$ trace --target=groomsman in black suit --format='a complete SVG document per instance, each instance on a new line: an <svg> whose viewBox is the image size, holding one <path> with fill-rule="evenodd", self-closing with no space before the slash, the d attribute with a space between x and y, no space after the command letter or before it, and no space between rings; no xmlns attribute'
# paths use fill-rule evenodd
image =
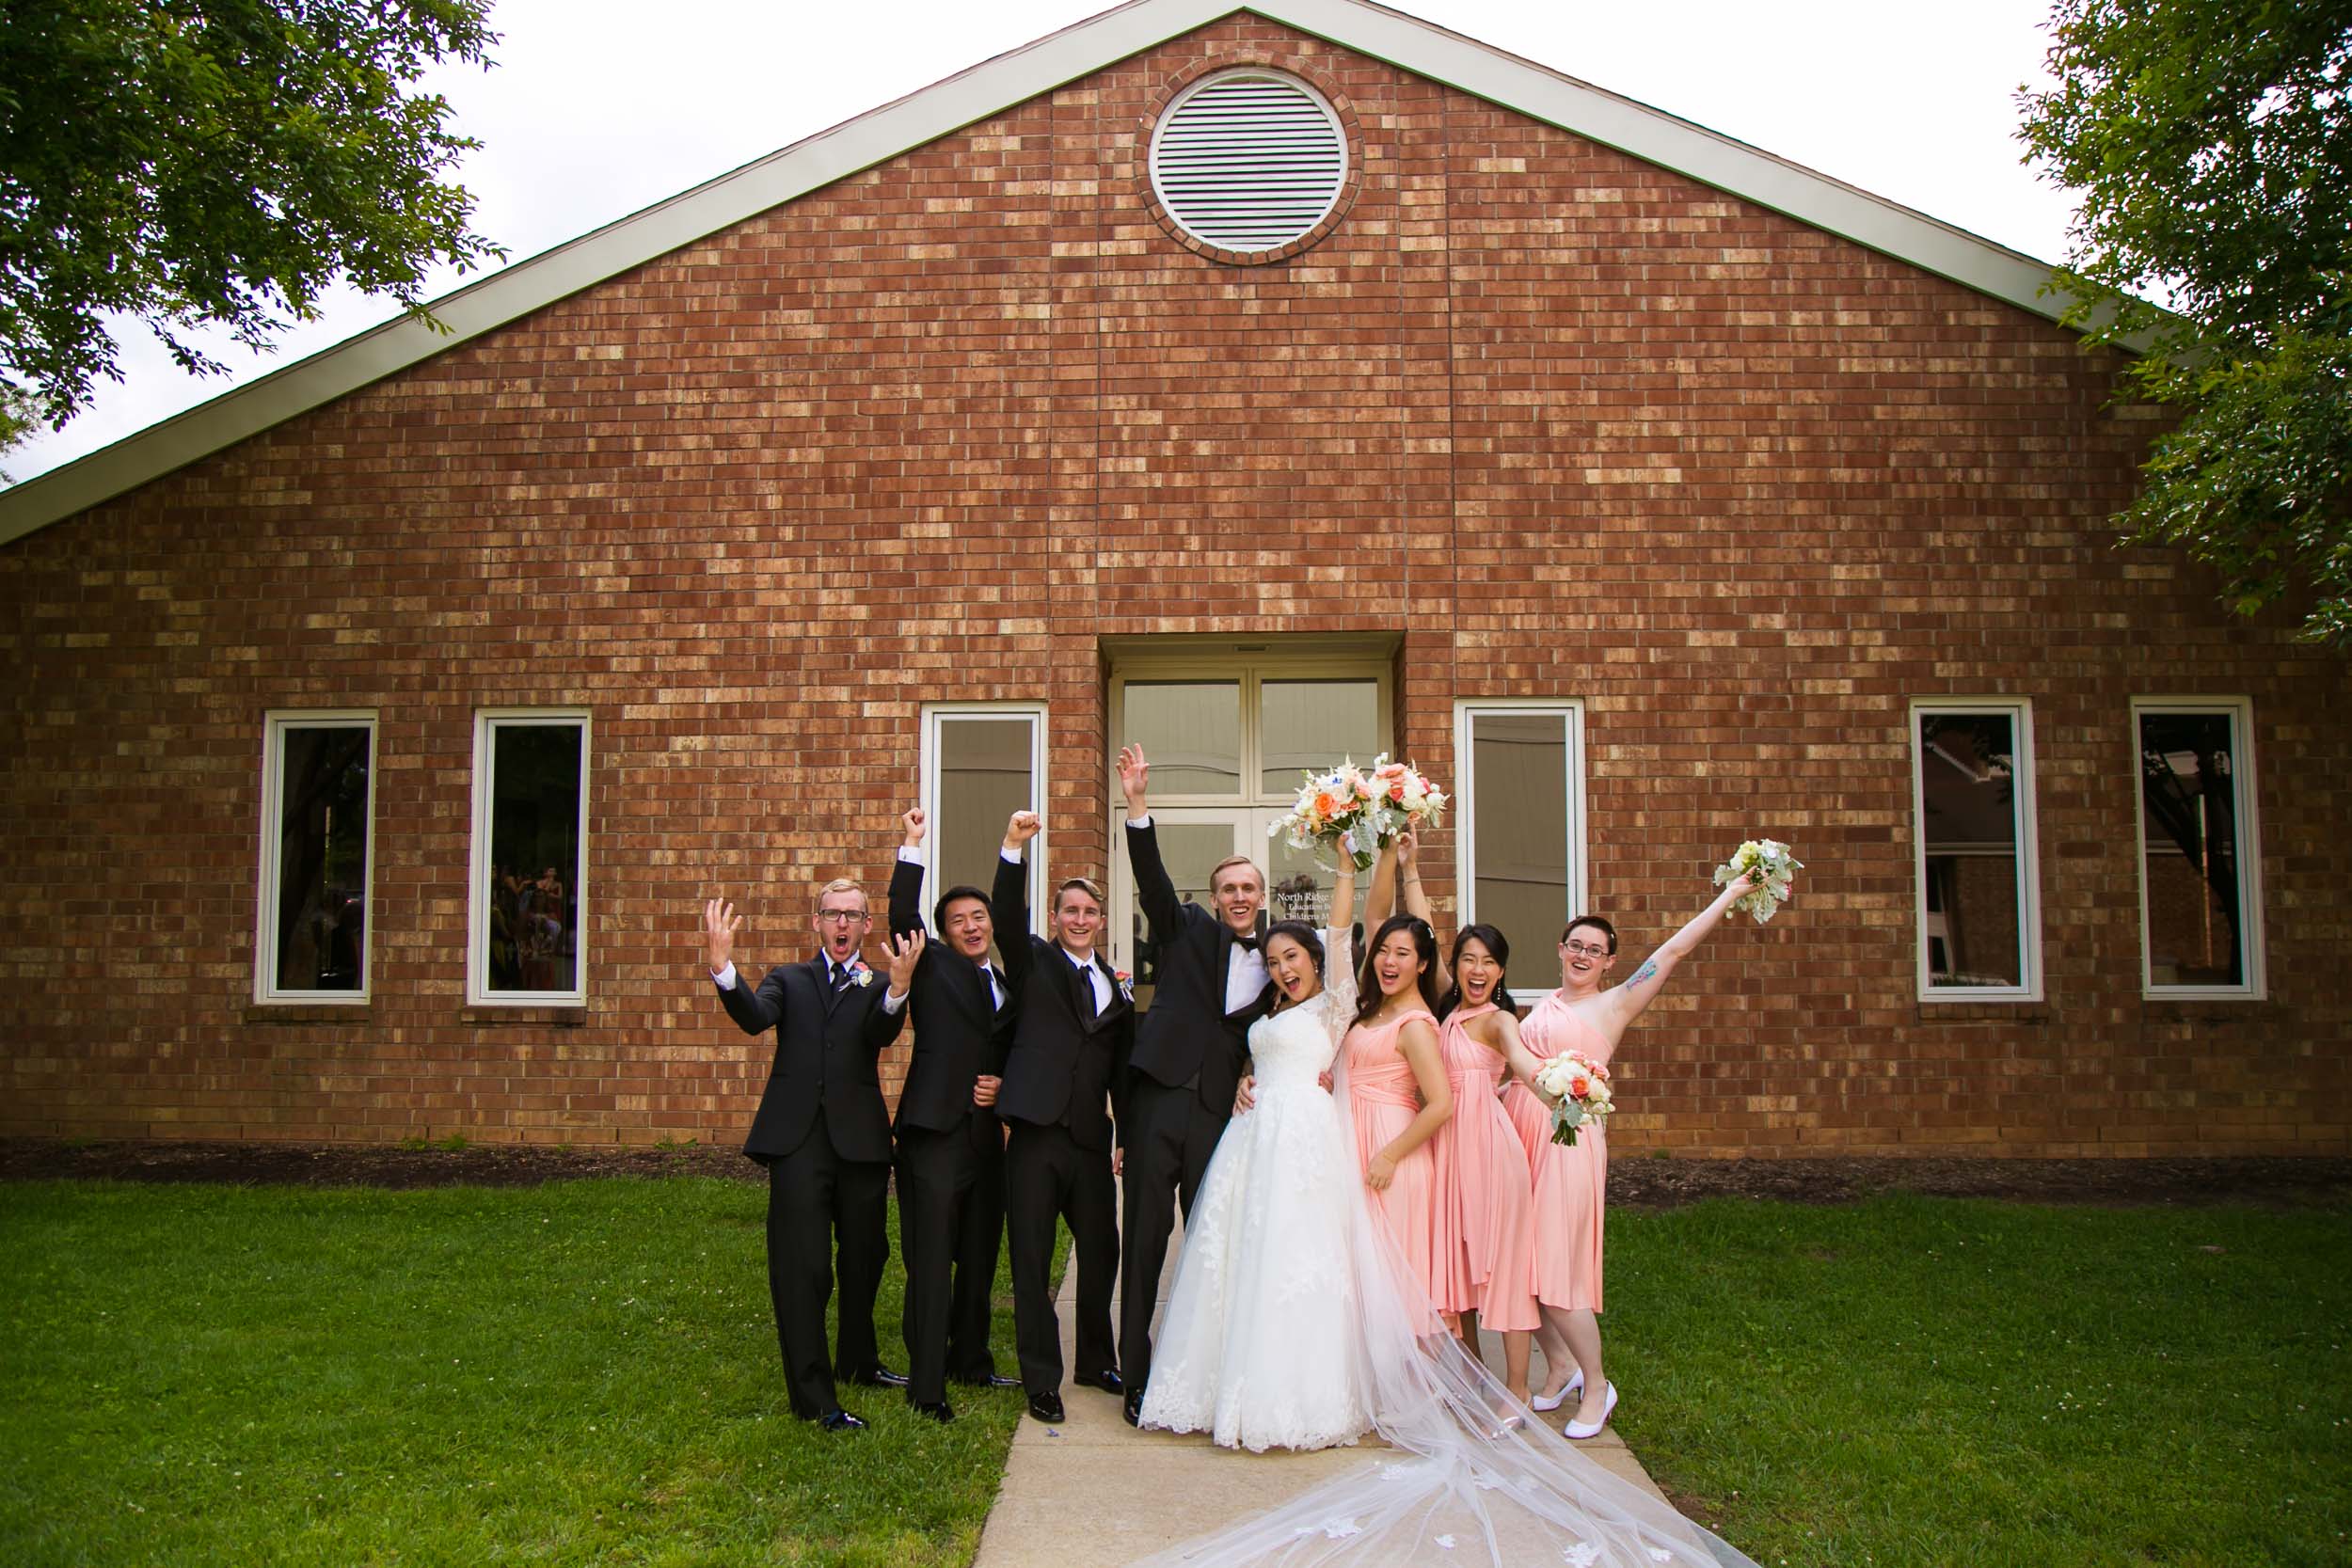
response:
<svg viewBox="0 0 2352 1568"><path fill-rule="evenodd" d="M1138 897L1157 957L1153 1003L1139 1025L1131 1061L1128 1115L1120 1120L1124 1163L1124 1291L1119 1346L1125 1388L1124 1416L1131 1424L1137 1422L1152 1354L1150 1330L1159 1278L1174 1226L1177 1197L1188 1216L1212 1153L1229 1120L1248 1054L1247 1029L1270 1009L1273 994L1258 942L1257 922L1267 893L1263 870L1246 857L1232 857L1212 871L1213 912L1180 899L1160 855L1147 802L1148 765L1140 746L1129 745L1117 762L1129 810L1126 838Z"/></svg>
<svg viewBox="0 0 2352 1568"><path fill-rule="evenodd" d="M987 957L993 931L989 896L977 888L958 885L944 892L934 911L938 931L914 964L909 990L915 1039L896 1123L900 1247L906 1277L903 1332L910 1360L908 1400L918 1411L944 1423L954 1418L944 1389L946 1379L982 1387L1015 1387L1018 1381L996 1375L988 1343L993 1289L1003 1231L1004 1133L993 1108L1017 1015L1013 990ZM888 895L893 940L920 933L926 814L918 807L905 814L906 833Z"/></svg>
<svg viewBox="0 0 2352 1568"><path fill-rule="evenodd" d="M877 1055L901 1030L903 1015L882 1006L886 989L859 955L871 923L866 895L855 882L838 879L820 891L814 923L822 946L815 958L771 969L755 991L744 984L732 960L732 941L742 921L731 905L714 897L705 907L711 976L728 1014L749 1035L776 1030L774 1063L742 1152L767 1167L770 1184L766 1234L771 1300L793 1411L834 1432L861 1429L865 1423L840 1406L835 1381L904 1387L907 1379L881 1366L872 1312L887 1249L885 1220L890 1146L887 1116L878 1081ZM832 1246L838 1244L840 1298L835 1354L828 1362L824 1317L834 1288Z"/></svg>
<svg viewBox="0 0 2352 1568"><path fill-rule="evenodd" d="M1067 879L1055 890L1051 942L1027 932L1025 848L1042 825L1035 813L1023 811L1009 821L994 879L993 910L1007 923L999 946L1020 1012L995 1108L1009 1129L1006 1159L1007 1206L1020 1371L1032 1415L1050 1423L1065 1419L1060 1391L1064 1369L1050 1276L1057 1216L1068 1220L1073 1238L1077 1274L1076 1383L1123 1394L1111 1328L1110 1305L1119 1267L1113 1108L1122 1111L1136 1013L1118 974L1094 945L1104 923L1104 894L1085 879Z"/></svg>

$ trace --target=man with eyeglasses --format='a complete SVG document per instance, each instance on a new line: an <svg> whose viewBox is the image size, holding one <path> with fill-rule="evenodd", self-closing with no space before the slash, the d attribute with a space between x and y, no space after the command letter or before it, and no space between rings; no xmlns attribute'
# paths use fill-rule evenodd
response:
<svg viewBox="0 0 2352 1568"><path fill-rule="evenodd" d="M715 897L705 906L708 965L726 1012L749 1035L777 1032L771 1072L742 1152L768 1169L767 1253L771 1292L792 1410L832 1433L860 1430L866 1424L840 1405L836 1381L904 1388L906 1378L882 1366L877 1348L873 1307L887 1252L886 1212L892 1142L878 1074L878 1054L902 1030L905 1013L882 1005L888 989L859 954L872 923L866 894L855 881L836 879L820 891L813 922L821 948L813 958L771 969L755 990L744 985L732 960L733 939L742 921L732 905ZM828 1357L824 1317L834 1286L833 1252L838 1245L840 1298L834 1353ZM903 995L902 967L910 972L920 942L894 955L891 977Z"/></svg>

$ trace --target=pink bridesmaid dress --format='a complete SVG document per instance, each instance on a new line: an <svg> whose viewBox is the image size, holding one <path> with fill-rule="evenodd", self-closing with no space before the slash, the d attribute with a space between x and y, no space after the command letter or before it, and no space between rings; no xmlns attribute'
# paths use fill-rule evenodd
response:
<svg viewBox="0 0 2352 1568"><path fill-rule="evenodd" d="M1383 1024L1358 1023L1351 1028L1343 1044L1347 1065L1349 1096L1360 1171L1417 1117L1422 1106L1417 1080L1398 1043L1404 1025L1415 1020L1435 1023L1428 1011L1415 1010ZM1391 1183L1384 1190L1367 1191L1374 1219L1389 1235L1403 1260L1435 1301L1434 1164L1431 1142L1425 1142L1398 1163Z"/></svg>
<svg viewBox="0 0 2352 1568"><path fill-rule="evenodd" d="M1598 1123L1580 1128L1574 1146L1552 1143L1550 1112L1534 1093L1514 1080L1502 1098L1530 1161L1534 1216L1534 1291L1542 1305L1560 1310L1602 1310L1604 1200L1607 1167L1606 1137ZM1607 1066L1613 1049L1599 1030L1554 992L1538 1003L1519 1029L1522 1042L1538 1060L1573 1049L1597 1065Z"/></svg>
<svg viewBox="0 0 2352 1568"><path fill-rule="evenodd" d="M1520 1332L1540 1326L1534 1285L1534 1227L1530 1162L1513 1120L1496 1094L1506 1067L1498 1053L1470 1037L1464 1024L1497 1008L1490 1003L1454 1010L1440 1027L1440 1052L1455 1099L1455 1114L1431 1138L1435 1180L1433 1300L1446 1312L1475 1310L1482 1329Z"/></svg>

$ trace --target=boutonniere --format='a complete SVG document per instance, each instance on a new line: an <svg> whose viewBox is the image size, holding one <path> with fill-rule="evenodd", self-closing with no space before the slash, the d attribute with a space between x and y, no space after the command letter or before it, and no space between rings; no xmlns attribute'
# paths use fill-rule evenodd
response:
<svg viewBox="0 0 2352 1568"><path fill-rule="evenodd" d="M851 972L852 982L861 989L871 985L874 979L874 972L861 960L854 963Z"/></svg>
<svg viewBox="0 0 2352 1568"><path fill-rule="evenodd" d="M1115 982L1122 998L1132 1003L1134 996L1134 984L1132 975L1129 972L1114 970Z"/></svg>

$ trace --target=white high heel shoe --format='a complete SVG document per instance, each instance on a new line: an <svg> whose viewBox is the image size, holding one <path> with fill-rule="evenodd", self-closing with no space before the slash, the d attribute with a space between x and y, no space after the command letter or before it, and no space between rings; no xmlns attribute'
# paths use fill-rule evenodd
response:
<svg viewBox="0 0 2352 1568"><path fill-rule="evenodd" d="M1531 1399L1531 1406L1535 1412L1547 1413L1557 1410L1567 1399L1580 1397L1585 1384L1583 1374L1580 1369L1573 1373L1571 1379L1558 1394L1550 1396L1535 1395Z"/></svg>
<svg viewBox="0 0 2352 1568"><path fill-rule="evenodd" d="M1599 1434L1608 1424L1610 1418L1618 1402L1618 1395L1613 1382L1606 1386L1604 1411L1599 1420L1589 1423L1571 1419L1563 1429L1564 1435L1574 1440L1589 1439Z"/></svg>

